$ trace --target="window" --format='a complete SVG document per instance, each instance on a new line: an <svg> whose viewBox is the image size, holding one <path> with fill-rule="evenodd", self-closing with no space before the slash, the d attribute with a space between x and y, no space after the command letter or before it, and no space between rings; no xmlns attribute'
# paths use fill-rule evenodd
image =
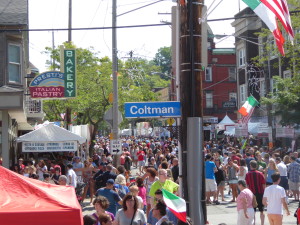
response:
<svg viewBox="0 0 300 225"><path fill-rule="evenodd" d="M207 67L205 71L205 81L207 81L211 82L212 80L212 68L211 67Z"/></svg>
<svg viewBox="0 0 300 225"><path fill-rule="evenodd" d="M242 85L240 85L240 102L245 102L246 100L246 85L244 84Z"/></svg>
<svg viewBox="0 0 300 225"><path fill-rule="evenodd" d="M283 78L291 78L292 76L292 75L290 70L285 70L287 71L283 71Z"/></svg>
<svg viewBox="0 0 300 225"><path fill-rule="evenodd" d="M245 54L245 50L246 49L242 48L238 51L238 56L239 58L238 63L239 67L244 66L246 62Z"/></svg>
<svg viewBox="0 0 300 225"><path fill-rule="evenodd" d="M275 81L272 77L270 80L270 92L276 93L277 92L276 83L276 79Z"/></svg>
<svg viewBox="0 0 300 225"><path fill-rule="evenodd" d="M229 81L236 81L236 71L235 67L229 67L228 69L229 77Z"/></svg>
<svg viewBox="0 0 300 225"><path fill-rule="evenodd" d="M212 92L206 92L206 108L213 108L213 97Z"/></svg>
<svg viewBox="0 0 300 225"><path fill-rule="evenodd" d="M266 80L262 79L260 81L260 95L261 97L265 97L266 93L265 81Z"/></svg>
<svg viewBox="0 0 300 225"><path fill-rule="evenodd" d="M237 97L237 93L235 92L230 92L229 95L229 101L236 101Z"/></svg>
<svg viewBox="0 0 300 225"><path fill-rule="evenodd" d="M8 74L9 82L16 83L21 83L21 49L20 45L10 44L8 46Z"/></svg>

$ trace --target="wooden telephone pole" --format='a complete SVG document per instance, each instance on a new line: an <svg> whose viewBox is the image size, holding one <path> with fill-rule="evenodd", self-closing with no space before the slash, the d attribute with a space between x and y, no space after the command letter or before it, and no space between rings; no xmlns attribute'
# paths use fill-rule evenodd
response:
<svg viewBox="0 0 300 225"><path fill-rule="evenodd" d="M201 54L202 50L201 25L198 20L202 18L202 9L204 4L203 0L189 0L187 1L180 1L179 5L180 9L180 90L182 113L182 133L180 140L182 148L183 174L183 183L184 197L187 201L188 209L189 214L195 224L204 224L207 220L206 216L205 193L205 178L204 167L203 144L203 130L202 119L203 115L202 106L202 74L203 74Z"/></svg>

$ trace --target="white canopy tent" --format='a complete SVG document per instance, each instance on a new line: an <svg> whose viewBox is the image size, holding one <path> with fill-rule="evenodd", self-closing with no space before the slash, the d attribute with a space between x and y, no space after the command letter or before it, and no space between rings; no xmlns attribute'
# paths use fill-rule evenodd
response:
<svg viewBox="0 0 300 225"><path fill-rule="evenodd" d="M222 121L217 124L217 129L220 130L224 130L226 131L230 129L231 130L233 126L234 128L235 122L230 119L229 116L226 115L223 119Z"/></svg>
<svg viewBox="0 0 300 225"><path fill-rule="evenodd" d="M66 151L77 151L78 143L83 144L86 140L86 139L67 130L58 126L53 123L49 123L48 125L43 126L38 129L17 138L17 142L22 142L22 152L45 152Z"/></svg>

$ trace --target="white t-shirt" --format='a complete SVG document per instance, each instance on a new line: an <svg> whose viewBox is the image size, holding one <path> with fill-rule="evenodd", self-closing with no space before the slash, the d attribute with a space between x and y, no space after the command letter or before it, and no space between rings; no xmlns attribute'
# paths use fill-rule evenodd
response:
<svg viewBox="0 0 300 225"><path fill-rule="evenodd" d="M74 170L73 169L69 169L67 175L68 181L68 185L73 186L75 189L77 185L77 176Z"/></svg>
<svg viewBox="0 0 300 225"><path fill-rule="evenodd" d="M277 163L278 170L280 174L280 176L287 176L287 169L286 165L282 162L281 161L278 165Z"/></svg>
<svg viewBox="0 0 300 225"><path fill-rule="evenodd" d="M264 196L262 197L266 197L268 205L267 206L267 213L270 214L278 214L283 215L283 207L281 199L286 197L285 189L278 185L272 185L268 187L267 187L264 192Z"/></svg>
<svg viewBox="0 0 300 225"><path fill-rule="evenodd" d="M43 181L44 179L43 174L47 171L47 167L46 164L43 168L39 167L36 168L38 168L37 171L39 178L39 180Z"/></svg>
<svg viewBox="0 0 300 225"><path fill-rule="evenodd" d="M143 209L143 200L140 196L136 196L138 200L139 204L139 208L138 206L139 209Z"/></svg>

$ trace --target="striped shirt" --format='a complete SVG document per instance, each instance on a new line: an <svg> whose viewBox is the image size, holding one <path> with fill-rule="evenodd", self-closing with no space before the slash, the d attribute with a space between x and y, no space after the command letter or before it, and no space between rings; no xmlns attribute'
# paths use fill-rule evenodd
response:
<svg viewBox="0 0 300 225"><path fill-rule="evenodd" d="M246 178L245 178L247 186L251 190L253 194L263 194L264 192L264 185L266 184L264 176L262 173L256 170L251 170L246 174Z"/></svg>
<svg viewBox="0 0 300 225"><path fill-rule="evenodd" d="M293 182L295 182L295 183L300 181L300 164L299 164L295 161L293 162L288 166L288 170L289 180Z"/></svg>

